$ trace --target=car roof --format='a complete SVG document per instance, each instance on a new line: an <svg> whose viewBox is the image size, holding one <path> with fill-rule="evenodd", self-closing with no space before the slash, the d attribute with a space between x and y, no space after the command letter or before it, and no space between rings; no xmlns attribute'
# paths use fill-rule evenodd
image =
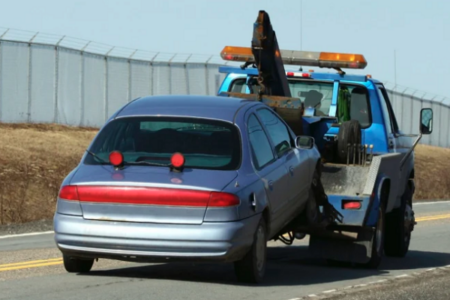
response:
<svg viewBox="0 0 450 300"><path fill-rule="evenodd" d="M162 96L149 96L136 99L123 107L114 118L122 117L137 116L168 116L191 117L215 119L223 120L233 122L235 114L239 109L247 104L255 103L255 101L230 97L215 96L182 95L166 95Z"/></svg>

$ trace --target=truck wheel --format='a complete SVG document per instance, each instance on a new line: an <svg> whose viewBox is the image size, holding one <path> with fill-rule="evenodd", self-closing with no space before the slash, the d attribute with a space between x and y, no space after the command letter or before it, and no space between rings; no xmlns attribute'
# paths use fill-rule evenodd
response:
<svg viewBox="0 0 450 300"><path fill-rule="evenodd" d="M384 252L385 227L385 209L381 203L378 209L378 218L377 223L373 237L372 242L372 252L370 260L365 264L362 265L366 268L373 269L377 269L382 259Z"/></svg>
<svg viewBox="0 0 450 300"><path fill-rule="evenodd" d="M414 226L414 214L412 210L412 203L413 193L411 185L408 183L401 199L401 206L390 213L386 215L386 237L385 252L387 256L396 257L403 257L408 253L411 237L411 233Z"/></svg>
<svg viewBox="0 0 450 300"><path fill-rule="evenodd" d="M94 259L82 259L74 257L70 257L66 255L63 255L63 260L64 266L67 272L72 273L86 273L90 271L93 265L94 261Z"/></svg>
<svg viewBox="0 0 450 300"><path fill-rule="evenodd" d="M358 158L358 150L354 151L353 145L356 144L358 148L361 144L361 126L357 120L347 121L342 123L339 129L337 145L338 154L338 158L340 163L346 163L348 158L349 163L358 163L359 159ZM353 161L353 156L355 153L355 161ZM352 145L349 148L348 144Z"/></svg>
<svg viewBox="0 0 450 300"><path fill-rule="evenodd" d="M240 282L253 283L259 283L263 279L265 271L266 264L267 250L267 237L266 224L264 218L262 217L255 233L254 240L251 248L249 252L240 260L234 263L235 272L236 276Z"/></svg>

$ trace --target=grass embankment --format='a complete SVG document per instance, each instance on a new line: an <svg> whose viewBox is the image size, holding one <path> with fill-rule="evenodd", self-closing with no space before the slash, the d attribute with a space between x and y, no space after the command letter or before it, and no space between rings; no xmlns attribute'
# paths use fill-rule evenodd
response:
<svg viewBox="0 0 450 300"><path fill-rule="evenodd" d="M19 223L52 218L54 212L58 190L63 179L79 162L82 154L98 131L92 128L77 128L59 125L27 124L0 124L0 220L0 224ZM416 188L415 200L424 199L450 199L450 149L444 149L419 145L416 150Z"/></svg>

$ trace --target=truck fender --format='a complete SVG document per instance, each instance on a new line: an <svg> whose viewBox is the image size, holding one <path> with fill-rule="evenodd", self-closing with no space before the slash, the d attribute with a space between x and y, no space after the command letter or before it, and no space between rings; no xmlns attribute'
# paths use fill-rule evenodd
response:
<svg viewBox="0 0 450 300"><path fill-rule="evenodd" d="M387 209L389 198L383 200L387 203L382 203L382 189L385 184L390 192L390 179L384 174L379 174L371 197L371 201L369 205L369 212L368 212L365 224L368 226L375 226L378 218L378 209L381 204L383 204Z"/></svg>

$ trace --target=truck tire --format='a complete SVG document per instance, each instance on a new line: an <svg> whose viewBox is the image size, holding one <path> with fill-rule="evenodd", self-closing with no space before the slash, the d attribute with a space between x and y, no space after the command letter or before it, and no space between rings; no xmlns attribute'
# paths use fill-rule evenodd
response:
<svg viewBox="0 0 450 300"><path fill-rule="evenodd" d="M414 226L409 219L413 213L412 210L412 203L413 193L411 184L408 182L401 199L401 206L395 209L386 216L386 237L385 252L387 256L396 257L403 257L408 253L411 237L411 232Z"/></svg>
<svg viewBox="0 0 450 300"><path fill-rule="evenodd" d="M358 148L361 144L361 126L357 120L350 120L342 123L339 129L337 145L338 157L339 162L346 164L348 159L349 163L355 163L355 164L359 162L358 151L354 151L353 145L356 144ZM355 161L352 159L355 153ZM349 148L348 144L352 145Z"/></svg>
<svg viewBox="0 0 450 300"><path fill-rule="evenodd" d="M66 255L63 255L63 260L64 266L67 272L72 273L88 273L91 269L93 265L94 261L94 259L82 259L74 257L70 257Z"/></svg>
<svg viewBox="0 0 450 300"><path fill-rule="evenodd" d="M257 283L261 282L264 276L266 264L267 254L267 232L266 223L263 216L261 219L256 230L252 246L249 252L240 260L235 262L234 265L235 273L238 281L248 283Z"/></svg>

